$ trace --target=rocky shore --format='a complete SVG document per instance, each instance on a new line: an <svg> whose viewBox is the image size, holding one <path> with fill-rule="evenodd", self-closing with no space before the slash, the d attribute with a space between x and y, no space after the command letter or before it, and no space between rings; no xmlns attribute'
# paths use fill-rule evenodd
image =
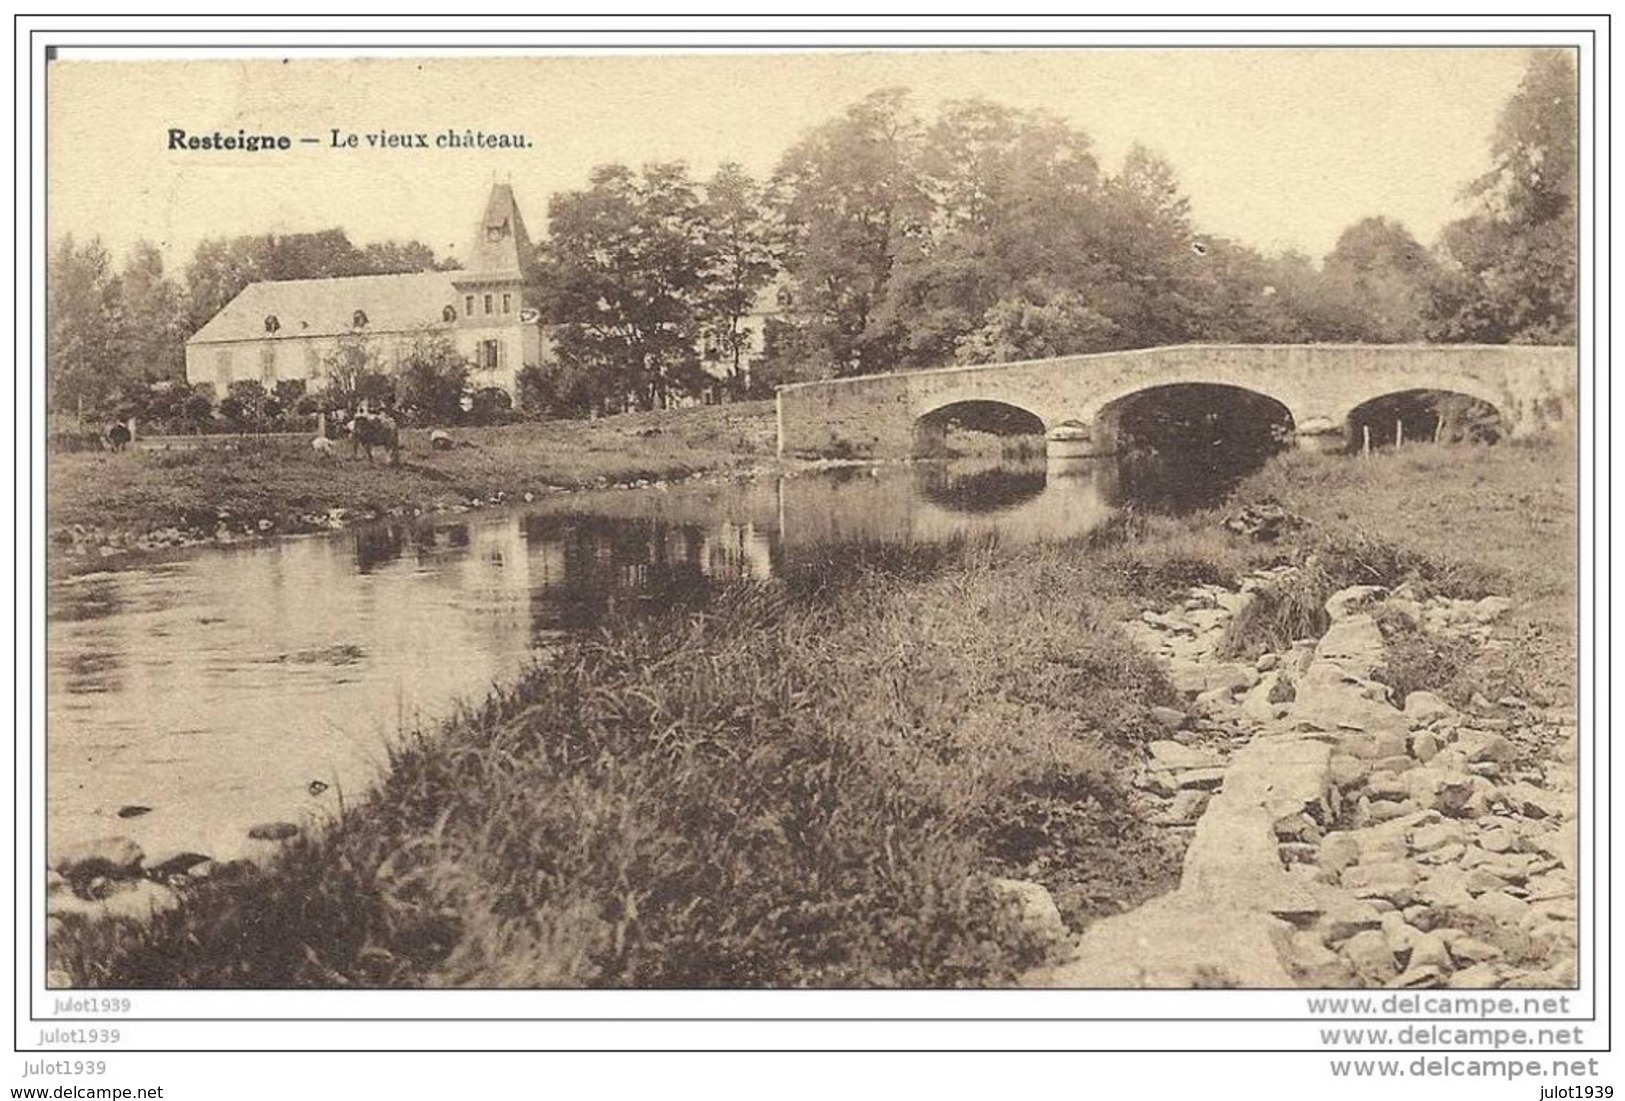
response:
<svg viewBox="0 0 1625 1101"><path fill-rule="evenodd" d="M1398 616L1436 635L1495 649L1496 625L1512 604L1502 596L1467 602L1366 585L1336 592L1325 605L1330 624L1324 635L1244 663L1219 657L1226 626L1259 587L1280 582L1289 568L1251 575L1237 591L1202 585L1177 609L1147 612L1126 627L1166 665L1187 706L1156 712L1169 737L1151 743L1136 785L1162 807L1157 822L1189 838L1179 888L1131 912L1100 921L1061 943L1058 962L1026 977L1027 985L1084 988L1157 987L1572 987L1575 981L1576 901L1575 715L1516 698L1475 699L1460 711L1432 691L1416 690L1398 700L1383 679L1389 652L1379 620Z"/></svg>

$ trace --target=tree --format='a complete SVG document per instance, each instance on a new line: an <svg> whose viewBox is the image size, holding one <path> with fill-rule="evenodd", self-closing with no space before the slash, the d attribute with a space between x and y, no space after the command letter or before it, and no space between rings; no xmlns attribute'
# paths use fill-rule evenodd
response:
<svg viewBox="0 0 1625 1101"><path fill-rule="evenodd" d="M394 396L394 381L382 370L382 360L373 339L366 334L350 333L338 337L333 349L323 360L327 381L327 392L334 408L357 410L365 401L370 407L391 404Z"/></svg>
<svg viewBox="0 0 1625 1101"><path fill-rule="evenodd" d="M1117 340L1116 324L1092 307L1078 293L1033 283L1018 293L1001 298L987 313L982 326L958 339L955 358L964 363L1006 362L1081 353L1112 346Z"/></svg>
<svg viewBox="0 0 1625 1101"><path fill-rule="evenodd" d="M698 348L700 309L705 296L704 274L712 267L702 205L685 166L679 163L649 164L638 173L619 163L594 169L588 189L555 195L549 206L549 238L540 250L544 311L555 321L555 355L562 368L592 378L594 401L631 399L640 409L663 407L672 395L703 384Z"/></svg>
<svg viewBox="0 0 1625 1101"><path fill-rule="evenodd" d="M1437 339L1521 343L1570 343L1575 339L1576 299L1578 105L1576 75L1571 51L1547 50L1533 54L1521 85L1502 110L1492 142L1492 168L1468 186L1465 193L1478 207L1471 215L1446 227L1440 244L1445 269L1433 302L1433 333Z"/></svg>
<svg viewBox="0 0 1625 1101"><path fill-rule="evenodd" d="M182 294L176 283L165 275L162 252L150 242L140 241L133 248L119 277L123 309L123 357L127 375L149 381L164 379L178 380L184 377L184 336L182 330Z"/></svg>
<svg viewBox="0 0 1625 1101"><path fill-rule="evenodd" d="M365 274L386 274L419 272L437 270L438 264L433 248L419 241L414 240L405 242L387 241L368 244L361 251L360 262Z"/></svg>
<svg viewBox="0 0 1625 1101"><path fill-rule="evenodd" d="M703 276L699 305L702 345L708 352L707 358L724 364L729 380L740 390L748 388L747 365L752 333L744 326L762 292L779 272L777 241L764 191L738 164L724 163L706 185L703 218L706 254L710 264Z"/></svg>
<svg viewBox="0 0 1625 1101"><path fill-rule="evenodd" d="M431 422L452 422L461 414L461 403L468 383L469 365L446 334L426 331L417 335L400 365L398 384L399 399L402 406Z"/></svg>
<svg viewBox="0 0 1625 1101"><path fill-rule="evenodd" d="M47 274L48 351L47 364L47 405L52 411L103 414L116 393L121 371L124 320L119 280L113 272L111 258L98 237L79 247L70 234L60 239L49 260Z"/></svg>
<svg viewBox="0 0 1625 1101"><path fill-rule="evenodd" d="M878 310L885 300L900 240L920 228L910 223L909 212L921 209L917 168L919 124L909 107L907 90L893 87L872 93L838 118L814 130L786 153L775 175L775 186L783 196L781 211L787 235L786 269L792 280L801 320L802 338L820 361L825 374L841 375L874 373L895 367L895 334L875 324Z"/></svg>
<svg viewBox="0 0 1625 1101"><path fill-rule="evenodd" d="M1015 353L1013 326L1037 322L1044 306L1086 286L1093 267L1082 228L1097 217L1099 173L1088 135L1047 114L1020 111L982 100L949 102L924 136L918 161L919 183L885 300L877 312L878 327L893 336L900 367L937 367L957 357Z"/></svg>
<svg viewBox="0 0 1625 1101"><path fill-rule="evenodd" d="M1337 338L1380 344L1423 340L1433 291L1438 279L1438 262L1401 224L1379 216L1361 220L1343 232L1323 268L1331 294L1353 308L1355 330Z"/></svg>

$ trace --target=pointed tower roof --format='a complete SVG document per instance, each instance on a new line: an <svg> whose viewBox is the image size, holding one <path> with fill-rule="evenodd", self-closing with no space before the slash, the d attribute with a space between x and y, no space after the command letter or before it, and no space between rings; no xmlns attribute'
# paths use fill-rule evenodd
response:
<svg viewBox="0 0 1625 1101"><path fill-rule="evenodd" d="M453 273L457 277L465 279L486 278L525 278L531 265L532 247L510 184L497 183L492 186L483 215L475 228L464 271Z"/></svg>

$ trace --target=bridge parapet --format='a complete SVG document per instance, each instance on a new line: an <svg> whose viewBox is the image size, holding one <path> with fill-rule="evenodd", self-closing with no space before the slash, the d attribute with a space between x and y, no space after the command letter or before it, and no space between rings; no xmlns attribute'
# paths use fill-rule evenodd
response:
<svg viewBox="0 0 1625 1101"><path fill-rule="evenodd" d="M1108 405L1143 390L1166 385L1206 384L1236 387L1268 396L1286 407L1301 432L1330 438L1343 430L1351 410L1372 399L1409 390L1438 390L1462 393L1495 406L1515 437L1573 416L1578 366L1575 348L1490 345L1181 345L1137 350L839 379L780 387L778 396L779 444L781 454L884 458L905 458L915 450L915 424L926 415L961 402L998 402L1033 413L1049 430L1070 422L1089 430Z"/></svg>

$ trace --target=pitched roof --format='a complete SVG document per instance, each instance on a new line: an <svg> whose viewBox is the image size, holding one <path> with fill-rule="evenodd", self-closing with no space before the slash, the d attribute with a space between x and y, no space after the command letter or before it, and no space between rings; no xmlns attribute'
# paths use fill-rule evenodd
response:
<svg viewBox="0 0 1625 1101"><path fill-rule="evenodd" d="M484 213L475 228L471 248L460 278L471 279L494 276L511 278L526 273L531 263L532 247L510 184L493 184Z"/></svg>
<svg viewBox="0 0 1625 1101"><path fill-rule="evenodd" d="M340 335L357 331L353 321L357 310L364 312L368 322L361 331L370 333L409 331L444 325L443 312L447 305L460 309L460 295L452 281L458 273L430 272L255 283L247 286L187 342L205 343ZM267 331L267 319L276 317L276 332Z"/></svg>

